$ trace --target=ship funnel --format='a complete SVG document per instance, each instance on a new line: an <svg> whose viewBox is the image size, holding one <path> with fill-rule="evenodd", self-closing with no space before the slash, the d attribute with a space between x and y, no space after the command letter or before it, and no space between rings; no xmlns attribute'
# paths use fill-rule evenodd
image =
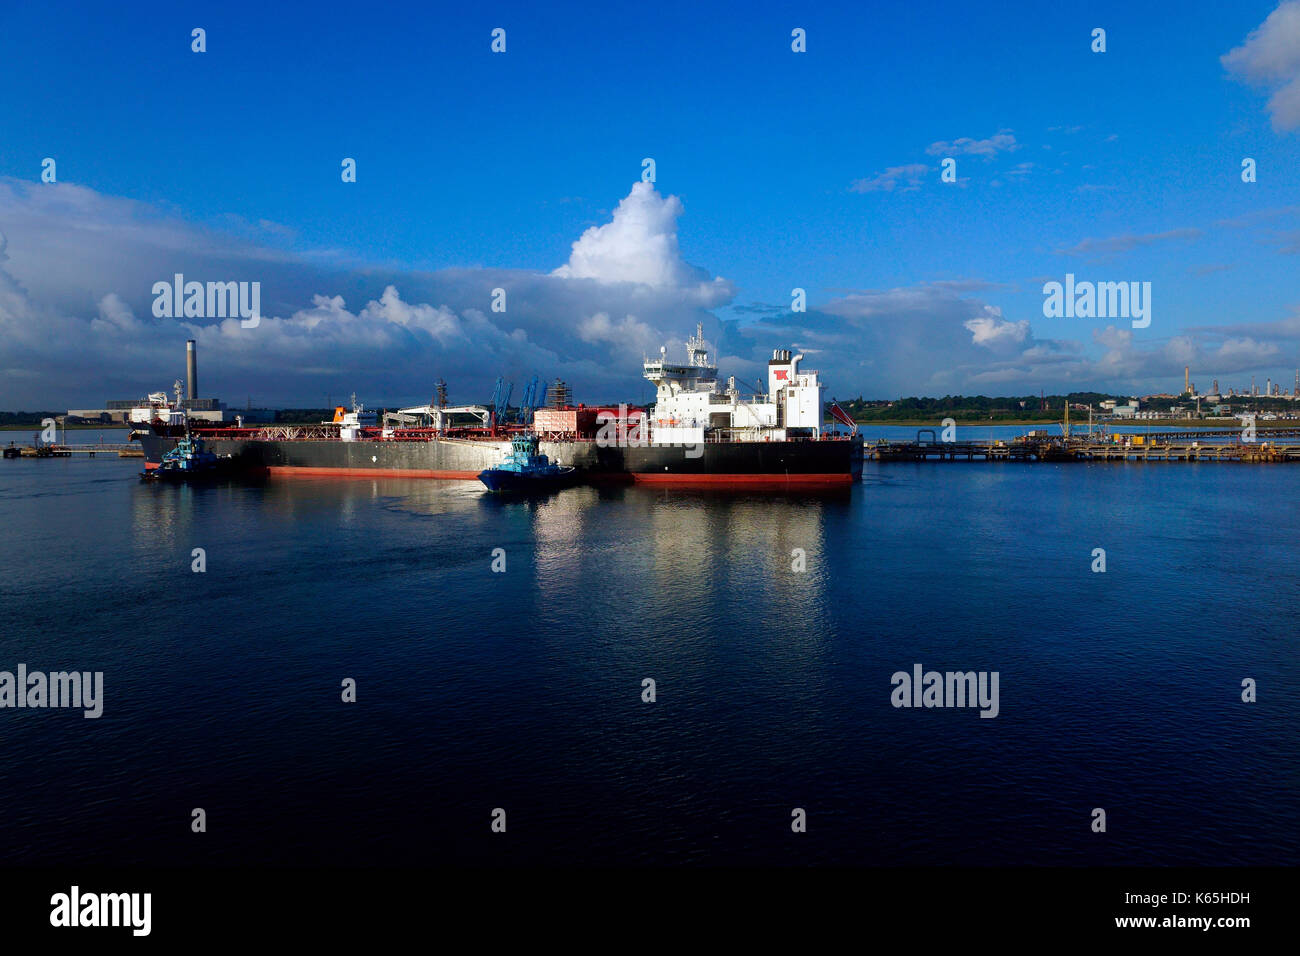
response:
<svg viewBox="0 0 1300 956"><path fill-rule="evenodd" d="M186 394L188 399L193 400L197 398L197 371L196 340L190 338L186 344L187 389Z"/></svg>

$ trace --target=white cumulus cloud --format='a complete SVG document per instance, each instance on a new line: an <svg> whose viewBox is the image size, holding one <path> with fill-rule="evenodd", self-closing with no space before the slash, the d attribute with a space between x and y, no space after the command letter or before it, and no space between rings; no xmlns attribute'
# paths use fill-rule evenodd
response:
<svg viewBox="0 0 1300 956"><path fill-rule="evenodd" d="M1246 38L1245 42L1220 57L1223 66L1247 82L1274 91L1268 104L1274 128L1280 131L1300 130L1300 0L1285 0Z"/></svg>
<svg viewBox="0 0 1300 956"><path fill-rule="evenodd" d="M561 278L592 279L607 283L626 282L685 292L707 308L730 301L734 293L732 285L720 277L709 281L706 273L686 263L681 257L677 233L677 221L685 209L677 196L662 197L651 183L639 180L619 204L609 223L589 228L573 243L570 261L552 273Z"/></svg>
<svg viewBox="0 0 1300 956"><path fill-rule="evenodd" d="M1009 321L1002 319L1001 310L990 306L986 306L984 315L966 321L963 326L972 333L972 341L976 344L995 350L1001 350L1022 346L1031 336L1029 320Z"/></svg>

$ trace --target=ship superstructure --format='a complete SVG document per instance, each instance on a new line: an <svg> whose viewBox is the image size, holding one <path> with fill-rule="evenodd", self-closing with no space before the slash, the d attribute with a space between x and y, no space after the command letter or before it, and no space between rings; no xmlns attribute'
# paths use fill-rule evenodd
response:
<svg viewBox="0 0 1300 956"><path fill-rule="evenodd" d="M184 426L186 417L180 394L181 388L179 380L174 386L176 393L176 401L172 402L164 391L150 393L144 402L130 409L127 416L127 423L132 426L139 426L151 424L159 424L167 426Z"/></svg>
<svg viewBox="0 0 1300 956"><path fill-rule="evenodd" d="M175 439L185 434L187 425L187 416L181 398L181 386L178 380L174 385L176 396L175 402L170 401L166 393L162 391L150 393L142 403L131 408L126 417L126 422L131 430L130 436L148 433L160 435Z"/></svg>
<svg viewBox="0 0 1300 956"><path fill-rule="evenodd" d="M349 412L344 406L336 406L332 421L321 423L327 426L338 426L339 440L345 442L353 442L361 440L365 428L373 429L377 423L377 415L372 411L366 411L364 405L358 404L355 393L351 397L352 408Z"/></svg>
<svg viewBox="0 0 1300 956"><path fill-rule="evenodd" d="M774 350L767 367L767 393L743 398L733 375L723 389L717 381L717 367L711 362L709 348L700 325L695 335L687 341L685 364L669 363L663 347L659 359L644 362L644 377L657 386L656 401L649 423L651 445L681 445L717 441L779 441L822 438L823 391L817 371L800 371L799 364L805 356L786 350Z"/></svg>

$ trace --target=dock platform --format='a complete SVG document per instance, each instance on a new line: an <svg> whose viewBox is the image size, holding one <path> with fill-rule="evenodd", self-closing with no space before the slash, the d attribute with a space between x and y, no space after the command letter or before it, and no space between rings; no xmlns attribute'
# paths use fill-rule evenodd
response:
<svg viewBox="0 0 1300 956"><path fill-rule="evenodd" d="M1163 435L1164 440L1150 440L1151 436L1144 436L1141 442L1062 438L976 441L921 441L905 442L883 441L864 443L864 457L883 462L918 461L1016 461L1020 462L1157 461L1271 463L1300 462L1300 441L1229 442L1187 438L1169 439Z"/></svg>

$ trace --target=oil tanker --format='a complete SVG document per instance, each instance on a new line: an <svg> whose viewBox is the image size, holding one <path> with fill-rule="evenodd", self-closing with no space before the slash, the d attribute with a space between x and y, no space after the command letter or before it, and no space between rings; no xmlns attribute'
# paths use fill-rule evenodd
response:
<svg viewBox="0 0 1300 956"><path fill-rule="evenodd" d="M234 459L241 470L257 474L475 479L481 471L499 464L510 451L510 436L525 427L539 437L539 452L560 465L573 466L585 481L620 481L737 487L764 485L799 486L850 484L861 477L863 452L856 434L841 435L823 427L823 389L817 372L799 368L803 356L778 348L767 363L767 393L742 397L733 376L723 388L699 327L687 344L685 362L669 362L665 349L644 363L644 375L656 388L656 401L650 408L569 406L536 409L531 426L503 425L490 407L434 404L386 412L382 420L353 401L352 409L337 407L332 421L310 426L215 427L190 424L190 429L218 457ZM147 426L138 433L148 469L156 468L177 440L174 427ZM853 421L833 405L833 417L851 427Z"/></svg>

